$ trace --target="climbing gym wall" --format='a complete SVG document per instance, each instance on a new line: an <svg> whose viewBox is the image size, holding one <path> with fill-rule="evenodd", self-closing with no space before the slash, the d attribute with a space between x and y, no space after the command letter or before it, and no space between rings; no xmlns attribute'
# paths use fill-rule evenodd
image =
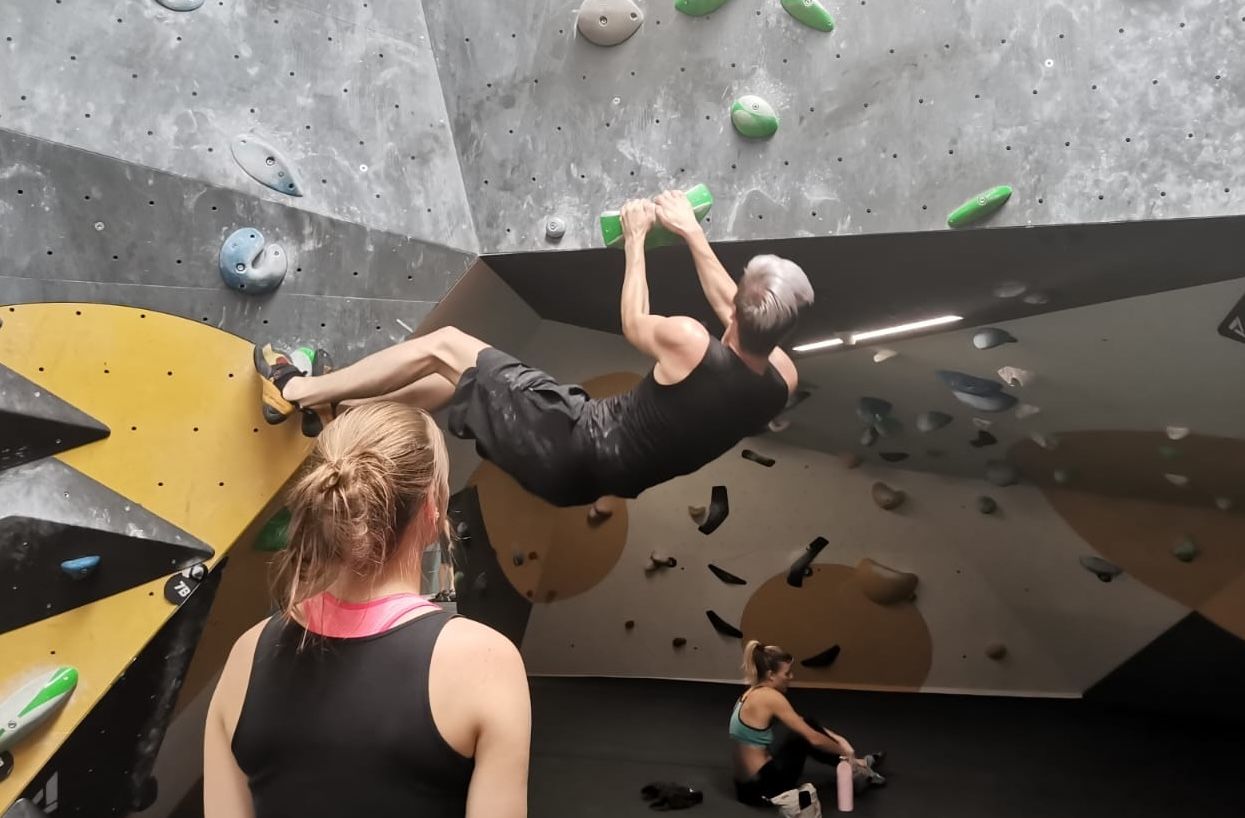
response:
<svg viewBox="0 0 1245 818"><path fill-rule="evenodd" d="M1244 198L1235 137L1245 122L1240 103L1245 83L1232 61L1245 30L1240 4L1221 0L1161 6L1105 0L987 4L949 0L908 4L879 0L819 3L835 21L832 32L808 26L787 11L812 5L778 0L640 0L513 0L468 5L431 3L425 8L480 243L488 251L532 250L552 246L544 225L554 217L564 222L563 248L598 246L597 212L637 195L705 182L717 198L708 221L717 240L932 230L971 195L1005 184L1015 191L996 223L1021 225L1174 218L1240 212ZM763 106L740 117L746 137L732 123L732 105L743 97L759 97ZM764 136L770 109L779 122L775 134Z"/></svg>
<svg viewBox="0 0 1245 818"><path fill-rule="evenodd" d="M540 674L646 676L730 681L738 677L740 639L730 629L785 646L798 657L797 680L809 684L880 689L1066 696L1094 695L1137 703L1139 691L1168 686L1149 706L1180 707L1240 711L1225 683L1245 661L1240 585L1245 574L1240 458L1225 457L1245 436L1237 407L1245 393L1221 372L1234 346L1214 330L1218 315L1245 287L1244 278L887 343L800 358L802 380L812 392L771 431L744 441L720 460L625 503L626 542L611 563L612 538L578 511L576 542L538 560L511 561L525 532L499 518L486 527L491 546L514 589L540 589L526 614L522 645L529 672ZM649 363L617 335L543 320L521 355L564 379L588 381L604 373L645 372ZM1016 401L1003 411L984 411L957 398L938 372L995 378ZM714 486L725 487L728 512L707 536L689 511L710 507ZM569 569L575 581L553 579Z"/></svg>

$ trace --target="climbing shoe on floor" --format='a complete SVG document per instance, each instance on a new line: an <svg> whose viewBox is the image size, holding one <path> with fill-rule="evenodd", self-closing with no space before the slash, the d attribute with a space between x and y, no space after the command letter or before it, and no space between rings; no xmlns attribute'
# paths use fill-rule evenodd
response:
<svg viewBox="0 0 1245 818"><path fill-rule="evenodd" d="M271 425L281 424L299 408L281 395L285 385L291 378L303 375L302 371L292 362L290 356L276 350L269 344L254 346L253 357L255 369L263 380L261 396L262 411L265 421Z"/></svg>
<svg viewBox="0 0 1245 818"><path fill-rule="evenodd" d="M324 427L337 416L337 404L328 404L315 407L302 409L302 422L301 427L303 435L309 437L316 437L322 432ZM311 355L311 366L309 371L304 373L314 377L326 374L334 369L333 361L327 352L322 349L316 349Z"/></svg>

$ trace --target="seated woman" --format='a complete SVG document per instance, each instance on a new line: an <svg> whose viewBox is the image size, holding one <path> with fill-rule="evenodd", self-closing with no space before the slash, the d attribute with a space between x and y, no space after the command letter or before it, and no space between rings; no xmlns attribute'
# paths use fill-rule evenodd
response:
<svg viewBox="0 0 1245 818"><path fill-rule="evenodd" d="M729 733L735 744L734 753L736 794L739 801L756 806L767 805L767 799L799 786L806 758L810 757L830 765L836 765L841 758L852 763L856 788L884 784L886 780L873 769L884 758L881 752L858 759L852 745L843 737L796 713L784 693L793 677L791 671L792 655L776 646L764 646L752 639L744 647L743 667L749 688L738 700L731 715ZM790 733L778 746L774 746L772 725L775 718L789 728Z"/></svg>
<svg viewBox="0 0 1245 818"><path fill-rule="evenodd" d="M512 642L487 626L451 615L419 595L419 561L424 544L450 535L447 518L448 462L443 437L427 413L399 403L379 402L350 409L325 428L287 498L291 514L288 545L276 558L276 583L281 613L254 626L237 641L224 667L209 708L205 731L204 818L252 818L408 815L429 818L526 818L531 715L527 682L521 657Z"/></svg>

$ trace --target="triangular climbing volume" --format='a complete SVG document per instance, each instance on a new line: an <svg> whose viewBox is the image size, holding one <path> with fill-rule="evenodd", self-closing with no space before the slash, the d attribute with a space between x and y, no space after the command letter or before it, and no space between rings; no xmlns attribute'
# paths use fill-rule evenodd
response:
<svg viewBox="0 0 1245 818"><path fill-rule="evenodd" d="M107 437L110 431L106 426L53 394L0 363L0 471Z"/></svg>
<svg viewBox="0 0 1245 818"><path fill-rule="evenodd" d="M56 459L47 459L0 472L0 581L4 602L0 607L0 634L104 598L208 559L215 553L210 546Z"/></svg>

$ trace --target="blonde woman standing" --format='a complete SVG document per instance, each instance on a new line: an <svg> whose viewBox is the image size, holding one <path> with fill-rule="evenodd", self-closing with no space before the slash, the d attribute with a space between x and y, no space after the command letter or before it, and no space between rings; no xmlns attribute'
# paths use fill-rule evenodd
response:
<svg viewBox="0 0 1245 818"><path fill-rule="evenodd" d="M206 728L204 780L205 818L247 818L414 815L424 818L525 818L531 722L529 694L522 660L512 643L486 626L448 614L419 595L419 557L426 543L447 536L448 466L443 437L427 413L399 403L378 402L350 409L325 428L288 498L291 515L289 546L277 558L274 582L283 613L257 624L239 639L227 661L210 706Z"/></svg>

